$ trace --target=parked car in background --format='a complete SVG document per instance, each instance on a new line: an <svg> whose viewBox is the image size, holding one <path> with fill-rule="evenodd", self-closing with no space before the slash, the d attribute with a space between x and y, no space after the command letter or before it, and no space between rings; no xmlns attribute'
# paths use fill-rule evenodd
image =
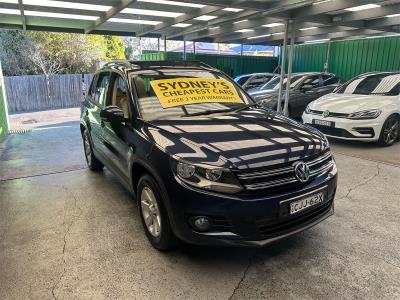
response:
<svg viewBox="0 0 400 300"><path fill-rule="evenodd" d="M374 141L384 146L389 146L399 140L400 120L400 72L379 72L375 73L369 73L358 76L338 88L335 92L324 96L310 104L303 115L303 122L309 124L318 129L328 136L343 139L365 141Z"/></svg>
<svg viewBox="0 0 400 300"><path fill-rule="evenodd" d="M135 195L144 230L151 244L159 250L169 249L177 239L195 244L212 245L240 245L261 246L310 228L333 214L337 179L337 169L326 138L317 130L274 112L260 107L230 78L212 67L196 62L143 61L108 63L95 74L88 96L82 103L80 125L87 164L91 170L102 170L105 165Z"/></svg>
<svg viewBox="0 0 400 300"><path fill-rule="evenodd" d="M271 80L276 74L270 73L255 73L251 74L247 74L238 76L234 78L234 81L241 85L243 89L247 91L247 90L259 87L265 84Z"/></svg>
<svg viewBox="0 0 400 300"><path fill-rule="evenodd" d="M331 93L334 89L338 87L342 80L334 74L327 73L308 72L310 73L293 73L291 79L290 87L289 112L289 117L300 119L308 104L313 101L326 94ZM267 107L276 110L277 106L279 90L280 77L278 75L266 84L258 88L248 90L249 95L257 102L262 104ZM281 105L283 109L284 98L283 94ZM286 89L286 75L284 81L284 86Z"/></svg>

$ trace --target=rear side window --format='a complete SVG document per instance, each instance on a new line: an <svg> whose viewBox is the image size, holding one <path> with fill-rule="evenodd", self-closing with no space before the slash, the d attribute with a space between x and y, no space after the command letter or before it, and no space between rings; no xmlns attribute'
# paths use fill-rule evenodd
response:
<svg viewBox="0 0 400 300"><path fill-rule="evenodd" d="M97 73L96 76L95 74L90 85L88 93L88 96L92 97L94 94L95 90L98 77Z"/></svg>
<svg viewBox="0 0 400 300"><path fill-rule="evenodd" d="M93 93L92 96L94 101L100 105L104 105L107 95L110 82L110 73L106 72L105 73L101 73L98 75L98 79Z"/></svg>
<svg viewBox="0 0 400 300"><path fill-rule="evenodd" d="M312 85L314 87L318 87L322 85L321 83L322 79L321 80L320 76L316 75L315 76L311 76L304 81L302 85L302 86L307 85Z"/></svg>
<svg viewBox="0 0 400 300"><path fill-rule="evenodd" d="M253 78L251 82L253 84L262 84L267 82L268 81L266 77L264 76L257 76Z"/></svg>
<svg viewBox="0 0 400 300"><path fill-rule="evenodd" d="M238 84L243 85L249 78L249 76L245 76L240 78L237 80L237 82Z"/></svg>
<svg viewBox="0 0 400 300"><path fill-rule="evenodd" d="M331 85L339 83L339 81L340 81L338 77L326 75L322 75L323 83L324 86Z"/></svg>

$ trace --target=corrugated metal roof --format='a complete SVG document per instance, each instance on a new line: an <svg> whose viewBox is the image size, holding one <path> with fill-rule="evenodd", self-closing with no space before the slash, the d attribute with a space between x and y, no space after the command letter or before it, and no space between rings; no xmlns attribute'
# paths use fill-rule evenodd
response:
<svg viewBox="0 0 400 300"><path fill-rule="evenodd" d="M350 0L344 1L328 0L266 0L262 1L252 0L174 0L100 0L96 1L84 0L0 0L0 28L25 28L35 30L60 31L88 33L99 33L134 36L151 36L200 41L252 44L264 44L275 45L280 44L283 38L284 24L288 19L296 21L296 43L319 39L339 40L354 37L400 33L400 0L380 1Z"/></svg>

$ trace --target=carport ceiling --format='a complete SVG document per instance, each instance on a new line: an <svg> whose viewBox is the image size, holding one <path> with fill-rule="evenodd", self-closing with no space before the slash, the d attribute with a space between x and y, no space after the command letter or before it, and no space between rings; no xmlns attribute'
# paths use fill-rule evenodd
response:
<svg viewBox="0 0 400 300"><path fill-rule="evenodd" d="M227 43L260 44L278 45L282 43L285 22L289 19L289 30L295 19L296 42L300 43L318 40L337 40L349 38L382 35L392 35L400 32L400 0L371 1L359 0L211 0L188 0L184 1L154 0L65 0L61 1L37 0L0 0L0 28L23 28L35 30L109 34L133 36L150 36L191 41L203 41Z"/></svg>

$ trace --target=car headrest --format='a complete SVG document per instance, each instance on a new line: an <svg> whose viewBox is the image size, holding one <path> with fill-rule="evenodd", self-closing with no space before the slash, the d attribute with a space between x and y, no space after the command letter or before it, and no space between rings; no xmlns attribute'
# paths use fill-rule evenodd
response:
<svg viewBox="0 0 400 300"><path fill-rule="evenodd" d="M143 79L138 77L138 78L135 79L135 82L138 95L139 98L143 98L147 96L146 84L144 80Z"/></svg>

